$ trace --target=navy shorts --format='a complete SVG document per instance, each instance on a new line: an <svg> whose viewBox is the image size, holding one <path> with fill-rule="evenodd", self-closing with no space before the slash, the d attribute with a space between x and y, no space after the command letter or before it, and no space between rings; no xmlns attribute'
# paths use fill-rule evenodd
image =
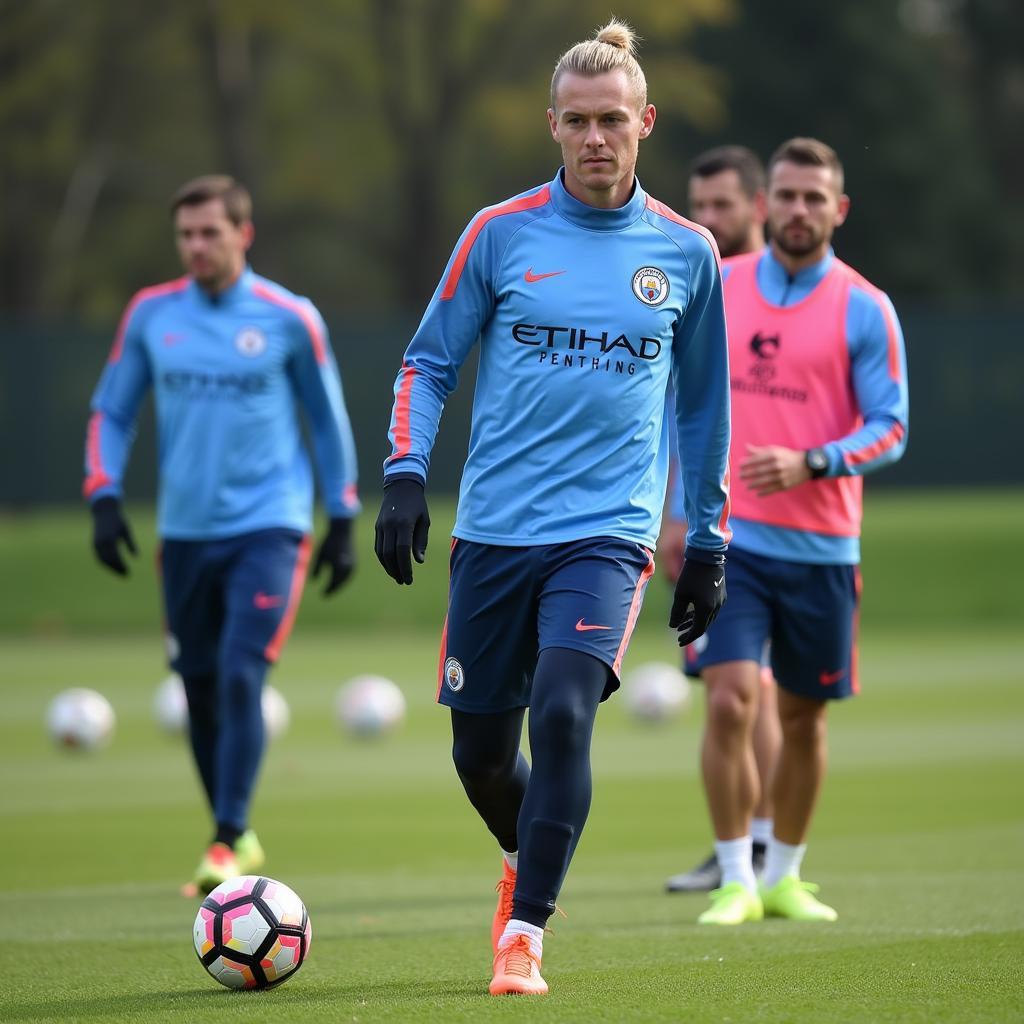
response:
<svg viewBox="0 0 1024 1024"><path fill-rule="evenodd" d="M859 567L851 565L820 565L781 560L730 548L726 570L727 601L709 631L687 651L687 670L700 670L714 664L736 660L762 661L765 646L769 641L771 667L779 686L794 694L818 700L842 699L857 693L857 628L861 583Z"/></svg>
<svg viewBox="0 0 1024 1024"><path fill-rule="evenodd" d="M586 652L606 664L610 670L602 701L618 688L621 663L641 607L645 588L654 571L653 555L647 548L627 540L601 537L550 545L510 547L454 539L451 552L448 612L441 644L437 698L440 703L466 712L491 713L529 706L533 674L540 652L553 646Z"/></svg>
<svg viewBox="0 0 1024 1024"><path fill-rule="evenodd" d="M165 608L168 655L171 667L184 676L216 673L221 657L236 651L262 656L269 662L275 662L290 632L301 598L310 551L310 538L289 529L269 529L212 541L164 540L160 557Z"/></svg>

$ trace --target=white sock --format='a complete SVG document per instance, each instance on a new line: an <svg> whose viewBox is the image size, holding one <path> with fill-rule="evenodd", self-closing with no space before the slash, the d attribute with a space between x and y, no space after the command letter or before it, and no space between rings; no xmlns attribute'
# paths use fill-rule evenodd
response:
<svg viewBox="0 0 1024 1024"><path fill-rule="evenodd" d="M767 846L772 836L773 819L769 818L762 818L754 817L751 823L751 835L753 842Z"/></svg>
<svg viewBox="0 0 1024 1024"><path fill-rule="evenodd" d="M738 881L751 892L756 892L757 884L752 865L752 837L748 835L737 839L722 841L717 839L714 844L718 863L722 871L722 886Z"/></svg>
<svg viewBox="0 0 1024 1024"><path fill-rule="evenodd" d="M806 849L806 844L792 845L781 842L773 836L768 843L766 855L764 872L762 876L762 885L766 888L770 888L786 877L799 878L800 868Z"/></svg>
<svg viewBox="0 0 1024 1024"><path fill-rule="evenodd" d="M520 920L512 918L507 924L499 942L499 949L506 945L506 941L517 935L526 935L529 940L531 951L539 960L542 955L544 929Z"/></svg>
<svg viewBox="0 0 1024 1024"><path fill-rule="evenodd" d="M503 857L512 871L517 871L518 859L518 851L514 852L510 852L502 850Z"/></svg>

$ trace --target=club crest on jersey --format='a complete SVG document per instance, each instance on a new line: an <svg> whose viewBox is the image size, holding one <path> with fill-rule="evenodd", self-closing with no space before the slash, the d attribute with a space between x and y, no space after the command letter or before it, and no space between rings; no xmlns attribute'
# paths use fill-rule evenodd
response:
<svg viewBox="0 0 1024 1024"><path fill-rule="evenodd" d="M267 340L262 331L255 327L250 326L242 329L235 339L235 346L238 352L244 356L252 358L261 355L267 347Z"/></svg>
<svg viewBox="0 0 1024 1024"><path fill-rule="evenodd" d="M669 282L666 274L657 267L647 266L637 270L633 277L632 284L632 290L636 297L645 304L653 307L659 305L665 301L669 294Z"/></svg>
<svg viewBox="0 0 1024 1024"><path fill-rule="evenodd" d="M457 692L461 690L465 684L465 674L462 664L454 657L448 657L444 664L444 675L445 681L450 690Z"/></svg>

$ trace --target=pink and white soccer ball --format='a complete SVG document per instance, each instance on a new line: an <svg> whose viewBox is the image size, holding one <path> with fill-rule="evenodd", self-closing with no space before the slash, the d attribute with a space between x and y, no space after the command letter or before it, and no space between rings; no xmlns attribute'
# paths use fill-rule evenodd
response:
<svg viewBox="0 0 1024 1024"><path fill-rule="evenodd" d="M281 882L261 876L248 875L228 880L216 888L203 900L195 919L193 929L194 948L201 963L211 976L226 987L234 989L266 989L281 984L296 973L308 954L312 937L311 921L303 902L291 888Z"/></svg>
<svg viewBox="0 0 1024 1024"><path fill-rule="evenodd" d="M154 696L153 709L154 717L162 730L172 735L186 732L188 725L188 710L183 681L178 673L171 673L159 686ZM273 739L285 732L290 724L290 710L286 700L279 690L268 684L263 687L261 698L262 711L267 738Z"/></svg>
<svg viewBox="0 0 1024 1024"><path fill-rule="evenodd" d="M342 728L360 737L378 736L394 729L403 721L406 711L406 700L400 688L392 681L384 677L369 674L354 677L344 684L338 692L335 704L336 717Z"/></svg>
<svg viewBox="0 0 1024 1024"><path fill-rule="evenodd" d="M113 708L108 700L97 691L86 688L71 688L58 694L49 705L46 718L48 731L55 743L66 748L92 750L106 745L113 736L116 720Z"/></svg>
<svg viewBox="0 0 1024 1024"><path fill-rule="evenodd" d="M642 664L627 674L623 681L624 696L627 708L634 717L646 722L659 722L683 713L689 706L691 698L689 681L681 670L669 664L653 662Z"/></svg>

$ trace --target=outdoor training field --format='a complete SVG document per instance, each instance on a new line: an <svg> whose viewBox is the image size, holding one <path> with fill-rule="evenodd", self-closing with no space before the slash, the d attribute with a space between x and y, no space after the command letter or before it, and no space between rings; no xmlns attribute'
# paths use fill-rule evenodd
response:
<svg viewBox="0 0 1024 1024"><path fill-rule="evenodd" d="M362 567L345 592L328 603L311 587L274 683L290 701L293 724L269 751L252 822L268 851L266 873L293 886L309 907L314 934L310 957L294 979L268 994L231 993L206 976L191 947L195 904L177 895L209 838L210 828L184 744L159 734L151 716L152 693L164 675L151 526L142 508L131 513L143 554L127 584L102 572L90 559L85 510L0 520L0 908L0 1021L590 1021L955 1022L1024 1020L1024 491L871 493L867 503L861 657L862 695L831 714L831 765L803 873L841 913L833 926L769 922L725 930L696 926L704 897L663 894L663 880L708 852L709 830L697 774L702 694L685 717L660 727L641 727L615 698L600 712L594 746L595 794L591 816L545 944L546 1000L490 998L489 928L500 857L463 795L450 764L446 713L433 705L451 508L435 501L429 558L412 589L394 587L372 559L373 496L359 524ZM345 678L365 670L389 675L406 691L410 714L401 732L375 744L342 736L330 713L334 694ZM56 692L71 685L93 686L113 701L119 727L111 747L91 757L53 750L42 728L46 705ZM668 587L656 576L625 670L649 660L674 661L677 651L666 628Z"/></svg>

